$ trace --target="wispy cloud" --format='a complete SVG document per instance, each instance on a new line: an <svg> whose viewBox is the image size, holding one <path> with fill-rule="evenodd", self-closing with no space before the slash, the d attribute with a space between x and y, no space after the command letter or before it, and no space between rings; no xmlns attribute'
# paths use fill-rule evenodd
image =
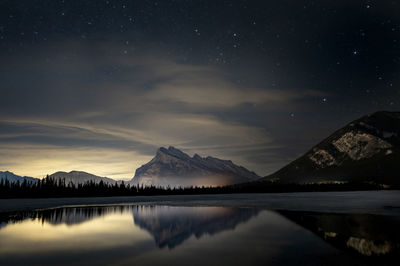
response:
<svg viewBox="0 0 400 266"><path fill-rule="evenodd" d="M203 155L213 155L233 160L262 174L269 172L271 163L262 164L249 155L272 156L270 162L274 163L273 153L279 146L265 127L249 122L258 116L262 120L264 114L254 109L245 115L251 119L239 119L224 114L237 113L248 105L261 107L264 112L271 106L279 106L283 109L319 96L318 90L299 93L295 90L282 90L260 87L256 88L236 83L220 69L214 66L187 64L159 54L123 54L121 45L113 44L95 43L90 48L73 41L69 43L58 44L48 51L44 60L40 53L21 68L9 58L8 72L14 75L0 74L3 81L0 115L0 148L1 167L25 175L42 176L57 170L84 170L95 174L117 178L133 177L134 170L151 157L159 146L173 145L192 153L198 152ZM23 75L26 79L17 79Z"/></svg>

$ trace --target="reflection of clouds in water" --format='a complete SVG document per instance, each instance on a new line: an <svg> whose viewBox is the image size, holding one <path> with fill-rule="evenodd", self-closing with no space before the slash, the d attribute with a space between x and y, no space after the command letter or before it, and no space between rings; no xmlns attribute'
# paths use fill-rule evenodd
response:
<svg viewBox="0 0 400 266"><path fill-rule="evenodd" d="M25 255L30 256L36 253L43 254L47 254L50 252L93 252L104 249L108 249L135 244L150 239L148 235L140 229L132 225L131 213L110 212L106 216L97 212L92 212L93 215L83 215L74 220L69 219L52 219L56 216L51 216L44 218L28 218L24 220L11 222L0 230L0 257L5 254L13 255L18 255L23 249Z"/></svg>
<svg viewBox="0 0 400 266"><path fill-rule="evenodd" d="M63 226L71 227L81 225L86 225L86 222L95 220L98 218L119 215L133 215L135 225L148 232L153 236L157 246L161 248L166 246L172 248L182 243L193 235L198 239L205 234L213 235L226 230L234 230L236 226L247 221L259 213L259 210L251 208L200 207L183 207L161 206L130 206L125 206L91 207L69 208L62 208L52 209L35 212L26 212L9 219L10 224L17 222L23 222L31 219L44 225ZM7 226L6 222L3 226Z"/></svg>
<svg viewBox="0 0 400 266"><path fill-rule="evenodd" d="M353 214L337 214L310 212L280 211L278 213L268 212L264 215L258 215L262 209L250 208L203 207L149 206L125 206L62 208L23 213L4 219L0 222L0 242L7 243L7 247L0 248L0 253L6 250L11 251L13 246L18 250L17 246L32 244L38 242L43 243L50 250L61 250L65 242L69 248L76 249L89 246L94 250L105 245L101 244L106 239L106 247L117 247L138 241L145 241L149 244L155 242L157 247L161 249L165 247L172 249L182 245L186 241L193 244L189 239L193 237L198 239L204 236L214 236L225 231L231 231L231 238L236 235L254 221L261 226L260 235L251 237L263 237L263 233L268 233L270 242L273 232L278 232L276 238L288 239L295 244L300 240L290 233L294 226L284 226L292 221L309 230L314 234L333 246L346 251L351 251L366 256L383 256L396 254L399 250L400 229L398 228L399 218L394 216L388 216ZM75 247L73 242L78 240L83 243ZM41 250L34 244L32 250ZM251 219L257 216L263 219ZM235 230L241 225L241 229Z"/></svg>
<svg viewBox="0 0 400 266"><path fill-rule="evenodd" d="M139 206L125 206L62 208L33 212L22 213L9 219L0 230L0 263L3 255L18 257L22 248L26 256L43 256L50 253L58 254L66 251L74 253L96 253L103 250L129 249L130 256L135 257L141 254L140 250L157 249L162 246L174 247L180 244L192 235L198 238L204 234L213 235L226 230L234 230L239 223L246 221L259 212L253 209L239 209L216 207L195 207ZM147 228L137 226L139 221ZM154 246L153 237L156 241L158 246ZM134 223L131 216L135 214Z"/></svg>

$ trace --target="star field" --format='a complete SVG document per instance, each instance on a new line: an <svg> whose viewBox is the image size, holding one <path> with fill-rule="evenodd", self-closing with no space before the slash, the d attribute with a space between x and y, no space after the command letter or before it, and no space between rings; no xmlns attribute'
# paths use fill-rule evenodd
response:
<svg viewBox="0 0 400 266"><path fill-rule="evenodd" d="M14 151L12 160L4 160L0 167L6 170L19 170L21 174L29 174L24 167L10 162L24 156L15 151L17 146L29 146L32 153L45 146L42 159L50 157L51 149L74 153L87 164L77 165L96 174L125 178L135 166L145 162L158 146L173 145L186 151L222 156L244 165L262 175L273 172L305 151L332 131L357 117L380 110L398 110L400 106L400 4L396 1L252 1L248 0L228 1L133 1L21 0L17 1L0 1L0 70L1 88L0 111L1 143ZM108 163L109 170L97 168L103 161L90 154L88 150L114 153L113 162ZM44 175L54 170L42 161L35 163L35 171ZM58 153L56 167L65 168L74 163ZM183 129L177 133L163 122L170 120L169 124ZM0 154L0 158L10 157L4 149ZM150 136L155 130L162 133Z"/></svg>

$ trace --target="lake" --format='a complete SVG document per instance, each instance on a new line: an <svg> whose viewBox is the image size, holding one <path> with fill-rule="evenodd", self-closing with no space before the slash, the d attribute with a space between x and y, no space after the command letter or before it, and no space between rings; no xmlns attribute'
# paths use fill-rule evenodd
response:
<svg viewBox="0 0 400 266"><path fill-rule="evenodd" d="M35 211L19 212L0 220L0 265L162 265L370 265L394 265L399 258L400 238L400 216L369 214L319 212L312 211L272 210L259 207L234 207L143 205L125 205L101 206L66 207Z"/></svg>

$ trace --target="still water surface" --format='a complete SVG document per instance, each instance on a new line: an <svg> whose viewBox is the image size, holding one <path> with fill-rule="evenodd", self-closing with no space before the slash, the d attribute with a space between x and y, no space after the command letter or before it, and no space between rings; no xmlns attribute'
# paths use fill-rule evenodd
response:
<svg viewBox="0 0 400 266"><path fill-rule="evenodd" d="M203 207L149 206L126 206L63 208L23 213L4 219L0 222L0 265L177 265L339 265L392 264L399 259L400 238L399 217L353 214L328 214L313 212L273 211L256 208Z"/></svg>

